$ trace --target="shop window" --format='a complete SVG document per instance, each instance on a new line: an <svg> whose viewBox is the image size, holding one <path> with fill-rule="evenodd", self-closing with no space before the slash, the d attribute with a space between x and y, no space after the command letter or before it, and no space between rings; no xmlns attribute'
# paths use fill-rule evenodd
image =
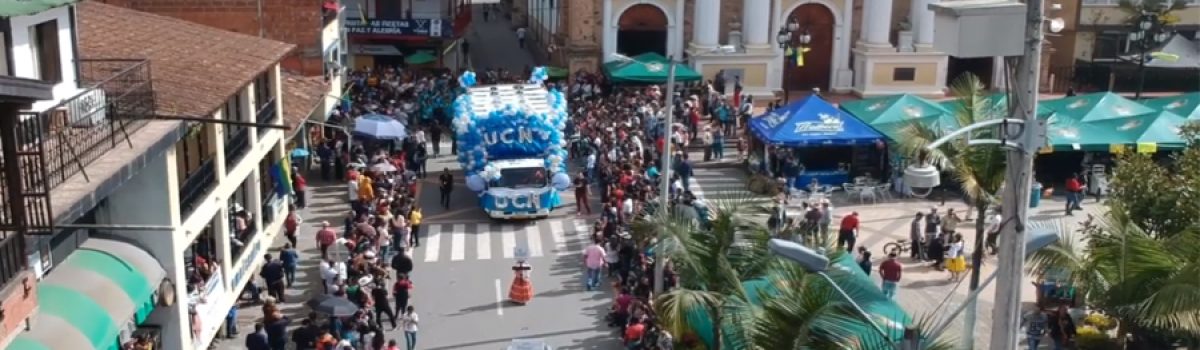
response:
<svg viewBox="0 0 1200 350"><path fill-rule="evenodd" d="M252 180L248 178L247 182L243 183L228 201L230 215L228 224L231 232L230 243L231 241L231 253L235 262L244 259L245 248L255 239L259 232L259 228L255 226L254 217L257 214L254 209L250 204L249 197L249 182Z"/></svg>
<svg viewBox="0 0 1200 350"><path fill-rule="evenodd" d="M180 179L186 179L197 172L202 165L215 157L215 147L210 140L209 136L212 131L212 124L204 123L198 123L190 128L188 132L177 144L177 149L176 158L178 175Z"/></svg>
<svg viewBox="0 0 1200 350"><path fill-rule="evenodd" d="M242 121L246 121L245 111L245 107L241 98L241 94L238 93L228 99L222 110L223 118L229 120ZM246 127L229 124L225 124L225 141L227 143L242 130Z"/></svg>
<svg viewBox="0 0 1200 350"><path fill-rule="evenodd" d="M184 251L183 257L187 279L187 290L190 296L198 296L204 294L210 281L214 278L220 278L220 264L215 231L210 223Z"/></svg>
<svg viewBox="0 0 1200 350"><path fill-rule="evenodd" d="M899 68L894 68L893 75L893 81L898 82L908 82L915 81L915 68L907 67L901 67Z"/></svg>
<svg viewBox="0 0 1200 350"><path fill-rule="evenodd" d="M1112 60L1119 59L1119 57L1128 53L1130 47L1127 33L1116 31L1105 31L1096 34L1093 45L1093 53L1092 58L1096 60Z"/></svg>
<svg viewBox="0 0 1200 350"><path fill-rule="evenodd" d="M56 83L62 81L62 65L59 48L58 25L57 20L51 20L30 27L30 41L34 58L37 79L44 81Z"/></svg>
<svg viewBox="0 0 1200 350"><path fill-rule="evenodd" d="M272 82L268 73L263 73L255 78L253 86L255 99L256 110L260 110L265 109L264 106L270 103L274 103L274 95L272 92Z"/></svg>

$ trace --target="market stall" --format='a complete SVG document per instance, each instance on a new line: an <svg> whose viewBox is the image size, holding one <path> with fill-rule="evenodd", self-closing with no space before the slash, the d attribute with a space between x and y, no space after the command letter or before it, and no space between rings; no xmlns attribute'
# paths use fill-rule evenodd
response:
<svg viewBox="0 0 1200 350"><path fill-rule="evenodd" d="M1200 120L1200 92L1191 92L1173 96L1156 98L1142 101L1142 104L1148 107L1163 111L1167 111L1186 118L1189 120Z"/></svg>
<svg viewBox="0 0 1200 350"><path fill-rule="evenodd" d="M866 158L873 154L876 158L884 137L870 127L817 96L810 96L748 121L756 144L762 144L761 152L756 152L751 163L757 163L759 169L767 173L782 175L795 187L809 187L812 183L837 186L850 182L853 176L864 175L870 178L869 169L855 169L856 164L868 165L874 162Z"/></svg>
<svg viewBox="0 0 1200 350"><path fill-rule="evenodd" d="M662 55L650 52L639 55L627 60L613 60L604 64L603 71L608 80L614 84L665 84L668 79L671 61ZM699 81L703 79L702 75L684 64L677 64L675 70L675 82L679 83Z"/></svg>
<svg viewBox="0 0 1200 350"><path fill-rule="evenodd" d="M945 106L914 95L903 94L843 102L840 106L843 110L881 133L893 142L904 137L904 129L914 123L931 126L935 125L950 129L958 127L954 117L953 110Z"/></svg>

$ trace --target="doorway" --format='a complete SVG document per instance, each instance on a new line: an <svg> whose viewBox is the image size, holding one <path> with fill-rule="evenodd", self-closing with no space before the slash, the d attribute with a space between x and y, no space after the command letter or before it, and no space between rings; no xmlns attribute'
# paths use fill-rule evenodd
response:
<svg viewBox="0 0 1200 350"><path fill-rule="evenodd" d="M960 58L950 57L948 61L948 65L946 81L948 87L960 76L964 73L970 73L976 76L986 89L992 88L994 64L994 57L968 58Z"/></svg>
<svg viewBox="0 0 1200 350"><path fill-rule="evenodd" d="M630 7L622 13L618 22L617 41L617 52L631 57L650 52L666 56L667 52L668 22L666 15L659 7L648 4L639 4Z"/></svg>
<svg viewBox="0 0 1200 350"><path fill-rule="evenodd" d="M809 3L797 7L788 15L799 23L801 31L807 31L811 39L809 43L807 52L802 52L803 58L803 66L799 65L800 61L794 56L785 57L784 74L783 81L787 89L791 91L807 91L817 87L825 92L829 90L832 67L832 56L835 38L835 24L834 15L829 8L821 4Z"/></svg>

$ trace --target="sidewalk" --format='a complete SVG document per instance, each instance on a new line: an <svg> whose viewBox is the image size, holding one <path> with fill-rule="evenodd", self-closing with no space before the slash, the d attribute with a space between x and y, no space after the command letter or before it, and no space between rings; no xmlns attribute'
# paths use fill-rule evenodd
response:
<svg viewBox="0 0 1200 350"><path fill-rule="evenodd" d="M328 221L340 231L344 216L349 207L346 203L346 187L340 183L321 181L319 173L311 172L304 175L309 179L308 200L308 208L299 210L303 221L297 233L297 250L299 258L295 284L285 292L287 302L279 305L284 315L294 321L288 329L295 329L310 311L303 303L321 292L321 280L319 271L320 255L314 237L322 221ZM254 323L262 321L261 303L242 302L238 311L237 318L239 336L233 339L221 338L225 334L218 334L210 348L222 350L244 350L245 333L253 332ZM278 256L280 250L287 240L285 235L281 234L266 253ZM259 271L252 271L256 282L262 287L263 283L257 275Z"/></svg>
<svg viewBox="0 0 1200 350"><path fill-rule="evenodd" d="M506 69L515 74L523 74L525 68L535 66L536 62L528 50L528 45L525 50L519 47L514 27L511 21L495 13L490 16L486 22L483 18L482 6L473 6L473 20L466 37L470 45L470 54L472 67L477 73L492 68ZM531 41L527 37L526 44L530 45Z"/></svg>

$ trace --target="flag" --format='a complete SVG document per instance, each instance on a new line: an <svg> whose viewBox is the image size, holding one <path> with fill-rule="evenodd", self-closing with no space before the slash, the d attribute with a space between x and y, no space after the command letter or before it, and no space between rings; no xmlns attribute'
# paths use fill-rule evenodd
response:
<svg viewBox="0 0 1200 350"><path fill-rule="evenodd" d="M358 2L356 5L359 11L360 19L360 20L364 26L365 26L369 25L369 21L367 17L367 12L363 9L362 2Z"/></svg>

